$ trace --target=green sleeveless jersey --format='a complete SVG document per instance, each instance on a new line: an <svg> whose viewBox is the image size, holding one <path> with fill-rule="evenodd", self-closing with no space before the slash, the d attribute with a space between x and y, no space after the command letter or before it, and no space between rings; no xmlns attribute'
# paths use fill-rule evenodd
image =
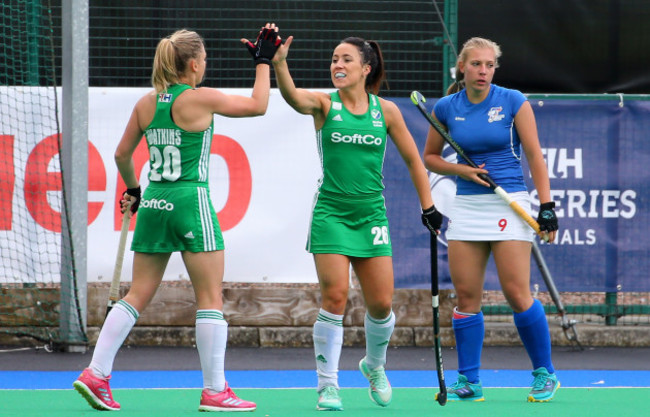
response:
<svg viewBox="0 0 650 417"><path fill-rule="evenodd" d="M169 87L166 92L158 94L155 114L153 120L145 130L144 135L148 146L150 158L150 169L149 178L150 184L170 184L180 182L208 183L209 162L213 128L213 123L203 132L189 132L182 129L173 122L171 114L171 108L176 98L182 93L193 87L183 84L177 84Z"/></svg>
<svg viewBox="0 0 650 417"><path fill-rule="evenodd" d="M384 190L382 169L386 150L387 130L380 104L377 96L369 94L369 107L367 113L360 115L351 114L343 105L337 91L331 94L331 107L322 128L316 132L319 155L323 175L319 181L319 192L349 195L376 195Z"/></svg>

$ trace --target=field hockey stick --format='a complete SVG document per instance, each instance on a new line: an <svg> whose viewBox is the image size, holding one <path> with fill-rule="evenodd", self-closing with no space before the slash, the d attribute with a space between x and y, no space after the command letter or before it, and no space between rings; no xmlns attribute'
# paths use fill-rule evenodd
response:
<svg viewBox="0 0 650 417"><path fill-rule="evenodd" d="M442 407L447 403L447 392L444 375L443 359L441 349L439 314L439 288L438 275L437 236L431 234L430 240L431 272L431 287L433 318L433 329L437 376L439 384L439 391L436 395L435 398Z"/></svg>
<svg viewBox="0 0 650 417"><path fill-rule="evenodd" d="M561 300L560 295L556 287L553 279L548 268L537 243L533 240L532 252L544 281L549 291L550 296L557 308L560 319L560 323L566 338L571 342L575 343L579 350L585 350L578 339L578 335L575 327L576 321L568 319L566 310Z"/></svg>
<svg viewBox="0 0 650 417"><path fill-rule="evenodd" d="M130 212L131 203L129 203L126 210L123 215L118 248L111 285L109 291L109 295L105 317L108 315L114 305L116 304L119 299L119 292L122 268L125 251L127 237L131 219Z"/></svg>
<svg viewBox="0 0 650 417"><path fill-rule="evenodd" d="M568 340L576 343L580 349L582 349L574 326L575 322L567 319L565 310L556 287L537 244L533 240L533 245L532 252L551 296L559 312L562 321L561 325ZM461 157L472 167L479 168L464 152L462 148L458 145L438 122L432 117L423 104L427 100L417 91L413 91L411 95L411 99L432 126L455 151ZM486 174L479 174L479 177L488 183L493 191L498 195L539 235L544 238L540 230L539 225L532 217ZM571 329L573 334L567 333Z"/></svg>
<svg viewBox="0 0 650 417"><path fill-rule="evenodd" d="M456 152L461 157L473 168L479 168L465 153L461 147L455 142L444 128L433 118L424 105L425 99L421 93L417 91L413 91L410 97L412 101L431 125ZM515 213L521 217L540 237L545 238L540 229L539 225L536 220L521 207L517 202L513 200L503 188L499 186L486 174L477 174L481 179L488 183L491 189L512 208Z"/></svg>

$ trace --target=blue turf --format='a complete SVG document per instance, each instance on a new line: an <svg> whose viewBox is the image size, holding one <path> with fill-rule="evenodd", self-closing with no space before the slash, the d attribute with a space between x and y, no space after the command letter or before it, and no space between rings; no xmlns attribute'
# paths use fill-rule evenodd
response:
<svg viewBox="0 0 650 417"><path fill-rule="evenodd" d="M316 370L272 370L246 371L226 371L226 377L230 385L237 388L311 388L316 386ZM200 388L202 384L201 371L114 371L111 383L111 388ZM557 373L563 387L650 387L650 371L610 370L559 370ZM0 371L0 389L69 389L81 371ZM530 371L512 370L482 370L480 376L484 387L528 387L533 379ZM387 375L393 387L438 387L437 377L435 371L422 371L388 370ZM339 372L339 380L341 387L367 387L367 382L360 372L344 370ZM456 371L444 371L448 386L458 377Z"/></svg>

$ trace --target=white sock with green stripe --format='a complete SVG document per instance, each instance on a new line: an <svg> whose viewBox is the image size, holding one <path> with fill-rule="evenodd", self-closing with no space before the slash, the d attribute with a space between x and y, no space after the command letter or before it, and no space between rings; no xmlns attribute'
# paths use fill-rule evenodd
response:
<svg viewBox="0 0 650 417"><path fill-rule="evenodd" d="M317 319L313 327L313 337L318 379L318 391L322 390L325 386L331 386L339 388L338 381L338 372L339 362L343 341L343 315L336 315L320 309Z"/></svg>
<svg viewBox="0 0 650 417"><path fill-rule="evenodd" d="M366 313L364 320L365 333L366 339L366 363L369 369L373 369L386 364L386 354L388 345L395 326L395 316L391 310L388 317L381 319L376 319L371 317Z"/></svg>
<svg viewBox="0 0 650 417"><path fill-rule="evenodd" d="M224 360L228 334L228 323L224 320L222 311L216 310L197 310L196 315L196 343L200 358L203 377L203 387L208 389L215 393L223 391L225 387Z"/></svg>
<svg viewBox="0 0 650 417"><path fill-rule="evenodd" d="M140 314L129 304L123 300L119 300L112 308L105 320L98 338L89 367L96 376L103 378L110 376L112 370L114 359L119 349L135 324Z"/></svg>

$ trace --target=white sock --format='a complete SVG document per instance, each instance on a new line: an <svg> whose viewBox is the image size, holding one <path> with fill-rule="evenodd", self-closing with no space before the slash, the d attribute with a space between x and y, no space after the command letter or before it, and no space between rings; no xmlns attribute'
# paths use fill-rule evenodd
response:
<svg viewBox="0 0 650 417"><path fill-rule="evenodd" d="M317 319L313 327L313 337L318 379L318 391L322 390L325 386L332 386L338 389L338 371L339 363L343 341L343 324L342 326L343 315L336 315L320 309Z"/></svg>
<svg viewBox="0 0 650 417"><path fill-rule="evenodd" d="M222 312L218 310L197 310L196 317L196 343L200 358L203 377L203 386L215 393L223 391L225 387L224 363L228 332L228 323L224 320Z"/></svg>
<svg viewBox="0 0 650 417"><path fill-rule="evenodd" d="M123 300L119 300L113 307L105 320L100 332L89 367L95 375L101 378L107 378L112 372L114 359L119 349L135 324L140 314L129 304Z"/></svg>
<svg viewBox="0 0 650 417"><path fill-rule="evenodd" d="M389 342L395 326L395 316L391 310L388 317L381 319L376 319L371 317L366 313L364 320L365 333L366 339L366 363L369 369L375 369L386 364L386 354Z"/></svg>

